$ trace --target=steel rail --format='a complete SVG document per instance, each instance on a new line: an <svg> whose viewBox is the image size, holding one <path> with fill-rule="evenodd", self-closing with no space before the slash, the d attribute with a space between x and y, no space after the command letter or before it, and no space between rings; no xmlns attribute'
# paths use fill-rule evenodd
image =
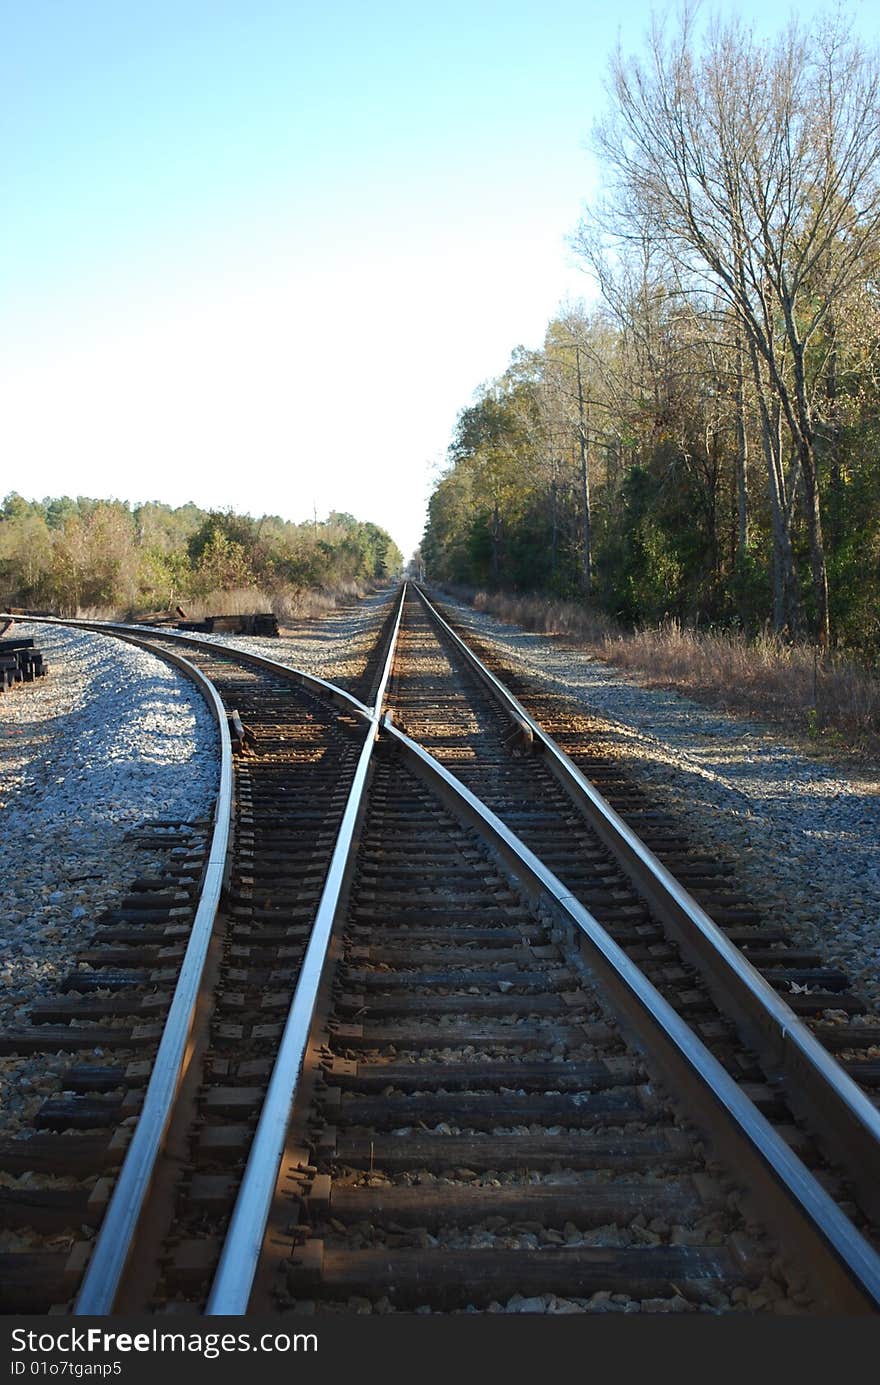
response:
<svg viewBox="0 0 880 1385"><path fill-rule="evenodd" d="M387 650L382 672L376 689L370 714L373 719L378 721L382 714L382 710L388 683L390 678L403 612L406 597L407 583L404 582L399 593L397 611L389 636Z"/></svg>
<svg viewBox="0 0 880 1385"><path fill-rule="evenodd" d="M721 1008L734 1015L747 1042L754 1047L771 1074L782 1073L796 1112L810 1121L811 1131L830 1157L842 1164L857 1189L863 1208L880 1219L880 1112L775 990L595 788L559 746L438 613L419 587L415 588L428 613L509 714L530 726L533 746L540 749L559 781L585 812L595 831L675 938L686 957L702 973Z"/></svg>
<svg viewBox="0 0 880 1385"><path fill-rule="evenodd" d="M246 1314L250 1299L292 1111L294 1107L327 954L352 853L374 746L378 735L382 703L392 667L405 596L405 585L401 590L396 618L392 629L368 727L304 957L233 1212L205 1310L207 1316Z"/></svg>
<svg viewBox="0 0 880 1385"><path fill-rule="evenodd" d="M180 669L198 688L216 717L220 739L220 771L211 841L197 909L138 1120L93 1247L74 1310L76 1315L105 1315L111 1313L132 1246L185 1065L189 1037L223 883L230 826L233 788L232 752L225 709L215 688L195 666L178 654L162 651L160 655Z"/></svg>
<svg viewBox="0 0 880 1385"><path fill-rule="evenodd" d="M237 661L292 679L308 689L337 703L354 714L369 718L371 714L369 707L340 686L296 667L222 642L161 628L114 622L93 621L46 616L8 616L0 611L0 619L8 618L21 623L35 623L66 626L112 635L121 638L130 636L140 642L151 640L167 640L205 652L218 651L222 654L233 655Z"/></svg>
<svg viewBox="0 0 880 1385"><path fill-rule="evenodd" d="M393 738L407 762L455 811L497 849L514 876L541 902L551 901L556 911L571 928L591 966L645 1050L649 1065L659 1065L670 1080L673 1095L683 1095L698 1122L722 1145L767 1220L798 1245L813 1265L813 1289L835 1312L880 1312L880 1257L688 1025L577 898L503 822L438 761L385 717L381 729Z"/></svg>
<svg viewBox="0 0 880 1385"><path fill-rule="evenodd" d="M643 1040L654 1056L703 1089L706 1071L718 1081L713 1088L713 1101L741 1146L741 1171L758 1174L756 1188L771 1180L771 1199L762 1198L772 1220L785 1224L788 1230L804 1237L803 1204L809 1211L806 1249L825 1249L830 1284L840 1288L856 1311L875 1311L880 1301L880 1260L851 1224L686 1025L576 899L490 811L433 758L394 727L389 717L384 717L380 729L392 736L437 788L438 783L481 831L488 832L517 873L553 902L564 917L576 926L598 971L608 973L627 1003L620 1003L637 1033L651 1037ZM361 755L365 763L379 727L379 706L372 708L372 726ZM245 1312L247 1306L229 1309L218 1301L209 1304L208 1312ZM539 742L553 744L517 703L517 708L538 733ZM403 593L393 635L399 629ZM288 673L287 666L265 662ZM213 642L197 641L202 647L211 648ZM385 663L388 674L393 650ZM238 657L243 652L226 647ZM563 762L568 759L554 746Z"/></svg>
<svg viewBox="0 0 880 1385"><path fill-rule="evenodd" d="M368 723L369 729L354 780L359 804L391 665L404 604L401 590L382 677L372 709L335 684L275 660L211 640L132 624L43 617L12 617L19 620L84 629L116 638L148 650L179 668L202 691L218 722L221 744L221 768L212 839L200 900L135 1133L129 1146L93 1248L74 1310L77 1315L110 1314L124 1273L183 1071L185 1054L225 871L232 806L233 778L231 744L225 707L210 680L182 655L154 643L158 638L203 651L234 654L235 660L297 681L309 690L329 698ZM305 995L313 980L316 991L329 939L325 901L334 900L341 887L340 862L343 870L357 813L346 809L296 993ZM284 1096L281 1087L284 1070L276 1063L272 1081L279 1074L274 1092L271 1083L264 1108L269 1107L258 1164L271 1165L271 1135L277 1132ZM297 1024L288 1024L282 1042L288 1060L299 1045L303 1001L297 1012ZM284 1116L279 1149L265 1206L268 1211L293 1095L291 1091ZM305 1026L302 1049L308 1034L314 999Z"/></svg>

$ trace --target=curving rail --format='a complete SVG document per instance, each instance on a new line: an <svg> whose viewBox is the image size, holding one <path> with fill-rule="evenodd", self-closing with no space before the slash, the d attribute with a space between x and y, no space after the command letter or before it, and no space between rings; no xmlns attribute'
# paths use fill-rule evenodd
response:
<svg viewBox="0 0 880 1385"><path fill-rule="evenodd" d="M227 855L232 805L233 779L231 745L225 710L216 690L197 668L177 654L165 656L196 684L216 717L220 739L220 772L214 815L214 827L197 910L145 1096L140 1118L123 1162L84 1277L75 1310L80 1315L108 1314L112 1308L133 1240L185 1066L187 1047L221 892Z"/></svg>
<svg viewBox="0 0 880 1385"><path fill-rule="evenodd" d="M187 1062L190 1036L227 864L234 783L231 743L226 710L212 682L192 663L165 643L223 653L222 644L182 634L117 623L27 616L34 623L63 625L111 635L155 654L173 665L196 685L216 719L220 742L220 761L213 830L198 906L136 1126L93 1247L74 1308L76 1315L111 1314L128 1261ZM297 993L296 1021L287 1025L273 1089L266 1103L251 1164L258 1172L272 1162L266 1151L284 1132L292 1094L282 1092L283 1059L296 1051L304 995L319 978L324 956L321 940L328 933L338 872L345 868L356 812L345 812L325 889L303 966ZM368 729L355 780L362 787L390 668L390 653L372 710L344 689L317 676L251 652L234 650L236 661L293 679L312 691L323 695L364 721ZM392 653L402 610L402 596L391 638ZM254 1200L251 1192L246 1210L250 1216Z"/></svg>
<svg viewBox="0 0 880 1385"><path fill-rule="evenodd" d="M745 1177L763 1214L810 1262L838 1311L875 1312L880 1308L880 1257L684 1021L573 894L477 797L382 713L407 591L403 586L373 705L369 706L333 684L265 657L226 648L238 660L292 677L342 704L365 725L365 738L251 1150L205 1312L210 1315L246 1313L250 1297L341 895L350 869L373 750L379 737L387 738L425 782L486 839L531 896L551 908L604 983L616 1006L687 1106ZM656 912L734 1012L766 1063L780 1067L794 1092L825 1117L822 1134L852 1174L867 1205L878 1205L873 1178L880 1139L880 1115L808 1030L552 740L418 592L430 614L534 747L539 749ZM75 1308L78 1313L110 1313L182 1071L193 1007L222 882L231 801L232 773L225 709L207 679L181 656L155 646L156 632L99 622L60 622L130 639L175 663L203 689L218 719L223 747L220 788L205 886L138 1127L122 1168ZM218 643L163 630L160 640L217 651Z"/></svg>
<svg viewBox="0 0 880 1385"><path fill-rule="evenodd" d="M102 621L44 616L11 616L0 611L0 618L36 624L52 624L72 627L110 635L144 647L145 644L161 657L163 653L160 641L200 650L207 653L234 655L236 661L268 672L280 674L339 704L356 715L370 717L370 709L355 696L340 686L289 664L228 645L221 642L162 628Z"/></svg>

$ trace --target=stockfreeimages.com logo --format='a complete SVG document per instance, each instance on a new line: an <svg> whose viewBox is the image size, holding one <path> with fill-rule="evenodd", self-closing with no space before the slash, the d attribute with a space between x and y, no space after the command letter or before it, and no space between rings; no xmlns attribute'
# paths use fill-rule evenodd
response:
<svg viewBox="0 0 880 1385"><path fill-rule="evenodd" d="M71 1328L56 1332L12 1329L12 1353L124 1354L139 1353L197 1354L209 1359L239 1352L281 1353L319 1350L316 1333L264 1333L254 1339L250 1333L166 1332L156 1328L141 1332L116 1332L94 1327L86 1329ZM13 1359L11 1372L14 1376L29 1374L113 1374L113 1363L94 1363L90 1371L85 1363L68 1363L57 1361ZM78 1364L83 1370L71 1369Z"/></svg>

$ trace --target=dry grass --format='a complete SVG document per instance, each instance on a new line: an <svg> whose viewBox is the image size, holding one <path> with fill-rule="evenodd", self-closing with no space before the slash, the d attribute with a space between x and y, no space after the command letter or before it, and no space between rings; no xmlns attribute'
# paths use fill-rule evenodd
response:
<svg viewBox="0 0 880 1385"><path fill-rule="evenodd" d="M274 594L271 600L271 608L281 622L308 619L319 619L341 606L362 599L371 589L359 583L350 582L342 584L333 590L317 589L298 590L291 588L280 590Z"/></svg>
<svg viewBox="0 0 880 1385"><path fill-rule="evenodd" d="M767 633L751 640L740 634L695 631L672 619L657 627L626 631L605 617L572 603L477 592L472 599L473 607L530 630L564 637L650 686L670 687L737 712L767 718L839 749L880 750L880 679L837 653L818 658L812 646L790 645Z"/></svg>
<svg viewBox="0 0 880 1385"><path fill-rule="evenodd" d="M603 614L570 602L526 596L507 595L499 593L491 594L479 590L472 598L474 608L496 615L503 620L540 633L566 636L589 645L598 644L617 632L618 628Z"/></svg>
<svg viewBox="0 0 880 1385"><path fill-rule="evenodd" d="M360 583L346 582L333 589L299 589L291 586L278 588L270 592L253 587L212 591L201 598L183 598L180 602L188 620L199 621L210 615L244 615L272 612L281 623L322 618L339 606L361 599L372 587Z"/></svg>
<svg viewBox="0 0 880 1385"><path fill-rule="evenodd" d="M264 592L254 586L234 589L212 591L201 598L181 599L181 606L186 612L187 620L199 621L210 615L247 615L267 612L271 610L271 598Z"/></svg>
<svg viewBox="0 0 880 1385"><path fill-rule="evenodd" d="M62 617L69 615L76 619L97 622L115 622L124 621L129 618L129 612L122 612L119 608L108 606L87 606L77 608L75 612L60 610L56 613Z"/></svg>

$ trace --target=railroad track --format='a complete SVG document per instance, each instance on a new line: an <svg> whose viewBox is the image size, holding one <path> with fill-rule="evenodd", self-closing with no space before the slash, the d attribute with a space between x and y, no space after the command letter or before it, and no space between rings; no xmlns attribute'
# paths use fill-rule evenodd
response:
<svg viewBox="0 0 880 1385"><path fill-rule="evenodd" d="M845 1172L839 1197L860 1200L872 1220L880 1220L880 1189L872 1170L877 1124L880 1028L866 1001L853 992L846 974L793 942L778 925L769 927L741 891L734 861L691 846L678 821L657 808L614 762L595 753L596 727L583 708L519 678L485 646L464 643L441 613L426 604L415 614L411 637L434 659L450 660L462 681L425 720L414 682L401 696L417 738L452 768L457 757L456 732L463 717L481 717L488 740L505 736L494 677L501 674L513 700L514 726L543 754L513 761L520 773L499 778L488 756L455 771L507 819L516 814L516 792L556 802L557 819L523 820L521 836L548 862L649 973L674 1006L692 1019L729 1070L746 1070L743 1042L763 1066L765 1079L784 1089L793 1112ZM582 844L603 850L609 872L604 893L585 881L577 863ZM829 1087L837 1092L831 1120L825 1125ZM571 831L562 821L575 806L579 826ZM633 909L642 914L633 936ZM791 1011L809 1032L792 1023Z"/></svg>
<svg viewBox="0 0 880 1385"><path fill-rule="evenodd" d="M251 995L236 985L235 950L253 929L271 935L265 916L281 917L292 970L302 952L345 799L345 780L358 756L352 730L363 713L351 695L253 657L224 651L208 643L119 633L173 661L202 688L216 714L224 745L214 824L153 824L136 834L140 845L169 854L161 874L136 880L121 905L98 920L91 944L74 962L57 995L31 1006L29 1025L0 1035L0 1054L46 1054L58 1086L35 1114L31 1136L0 1145L0 1167L16 1185L0 1189L0 1216L7 1231L39 1233L0 1258L0 1303L5 1311L45 1310L78 1295L84 1304L151 1300L156 1286L144 1286L164 1249L156 1240L176 1210L168 1175L181 1139L178 1123L200 1118L200 1095L210 1107L210 1091L195 1095L210 1039L227 1048L241 1038L247 1022L269 1035L275 1017L263 984ZM253 876L247 829L269 861L283 857L284 870L275 870L271 902L259 896L264 884ZM231 724L238 747L236 852L227 854L232 804ZM151 1253L128 1250L130 1239L147 1234ZM222 876L226 876L225 912L215 917ZM100 1224L104 1227L93 1246L82 1230ZM176 1093L178 1124L168 1115ZM128 1268L136 1282L130 1288L122 1281ZM167 1154L159 1169L158 1154L163 1140Z"/></svg>
<svg viewBox="0 0 880 1385"><path fill-rule="evenodd" d="M798 1019L779 1040L773 1008L758 1021L724 971L676 954L690 902L679 884L664 905L650 854L598 826L570 781L521 706L500 707L500 693L459 649L453 636L410 590L401 613L390 611L354 694L260 660L189 639L185 661L213 686L235 736L236 821L222 910L211 928L183 1036L188 1052L164 1083L178 1100L136 1126L152 1146L127 1194L128 1156L94 1245L0 1268L30 1309L72 1302L80 1313L185 1307L215 1313L494 1308L511 1300L524 1311L612 1308L876 1312L880 1294L869 1191L876 1111L831 1062L806 1075ZM188 918L115 920L85 958L61 1037L61 1010L41 1014L63 1046L101 1018L134 1035L127 1018L164 984L162 947L180 949ZM76 1094L42 1142L43 1170L69 1170L85 1140L120 1159L125 1138L107 1125L107 1096L133 1125L152 1060L123 1048L121 1060L78 1065ZM635 808L641 830L722 912L731 935L754 926L718 872L688 856L669 824ZM191 888L208 851L206 824L168 880L138 883L158 910L195 907L173 897ZM100 1134L73 1135L65 1118L90 1106ZM179 660L180 637L149 642ZM43 1189L14 1218L50 1205ZM70 1225L70 1208L57 1207L55 1225Z"/></svg>

